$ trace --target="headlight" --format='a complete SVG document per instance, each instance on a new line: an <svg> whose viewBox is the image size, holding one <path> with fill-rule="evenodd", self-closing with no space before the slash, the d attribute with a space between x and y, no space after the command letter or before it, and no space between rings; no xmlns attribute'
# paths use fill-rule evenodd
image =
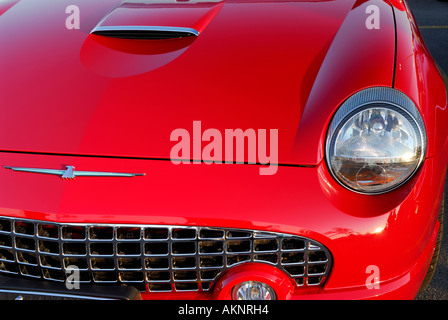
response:
<svg viewBox="0 0 448 320"><path fill-rule="evenodd" d="M406 95L394 89L382 87L376 87L361 91L347 99L336 113L330 125L327 136L326 149L326 160L331 173L337 181L347 188L360 193L373 194L385 193L400 186L412 177L422 163L426 149L426 134L423 121L418 110L412 101Z"/></svg>

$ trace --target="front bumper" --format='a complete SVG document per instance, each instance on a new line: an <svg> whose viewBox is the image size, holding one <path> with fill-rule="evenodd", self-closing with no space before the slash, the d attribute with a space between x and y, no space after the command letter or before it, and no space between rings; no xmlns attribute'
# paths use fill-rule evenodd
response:
<svg viewBox="0 0 448 320"><path fill-rule="evenodd" d="M132 287L117 286L113 287L96 286L94 285L86 288L82 287L77 290L70 290L63 283L59 283L46 281L35 281L27 279L22 279L0 275L0 296L2 300L141 300L141 295L139 291Z"/></svg>
<svg viewBox="0 0 448 320"><path fill-rule="evenodd" d="M204 164L175 165L168 161L11 153L0 153L0 166L12 166L61 169L68 165L75 166L77 170L147 173L144 177L118 178L79 177L70 182L55 176L17 172L0 168L0 216L61 223L162 225L198 226L255 230L297 235L316 241L330 250L333 260L331 271L323 286L303 288L293 286L287 299L326 299L415 298L433 253L438 227L437 217L444 185L445 163L442 155L427 159L415 177L401 188L385 195L367 196L352 193L334 182L323 163L313 168L281 166L274 176L259 176L259 166L252 165ZM220 297L217 292L142 293L143 299L206 299ZM368 289L370 265L379 270L379 289Z"/></svg>

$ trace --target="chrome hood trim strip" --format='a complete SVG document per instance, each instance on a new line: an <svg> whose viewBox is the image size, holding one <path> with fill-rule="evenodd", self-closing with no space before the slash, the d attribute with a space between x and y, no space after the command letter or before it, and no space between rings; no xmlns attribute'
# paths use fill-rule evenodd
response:
<svg viewBox="0 0 448 320"><path fill-rule="evenodd" d="M15 171L22 172L35 173L55 175L58 175L65 179L73 179L78 176L81 177L125 177L144 176L146 173L124 173L112 172L90 171L75 171L75 166L66 166L65 170L50 169L42 168L34 168L20 167L4 166L5 169L9 169Z"/></svg>

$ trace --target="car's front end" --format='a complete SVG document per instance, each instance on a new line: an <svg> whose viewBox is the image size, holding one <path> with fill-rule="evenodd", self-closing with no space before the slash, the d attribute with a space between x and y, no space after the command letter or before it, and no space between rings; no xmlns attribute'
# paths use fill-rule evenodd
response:
<svg viewBox="0 0 448 320"><path fill-rule="evenodd" d="M72 3L44 1L38 4L21 0L0 15L0 29L13 30L0 39L1 96L0 145L0 292L15 295L50 295L64 297L170 299L364 299L415 298L433 259L440 228L439 214L444 191L448 153L446 146L448 113L444 83L422 41L408 8L399 1L244 1L156 3L149 1L99 1L93 4L78 0L82 20L79 29L70 30L56 18ZM129 34L129 25L133 18L140 23L157 12L158 24L179 22L185 32L194 26L201 34L172 39L140 39L150 34ZM366 22L379 9L379 28ZM17 28L17 17L26 18L29 28ZM243 148L234 145L237 132L242 133ZM257 150L255 162L250 155Z"/></svg>

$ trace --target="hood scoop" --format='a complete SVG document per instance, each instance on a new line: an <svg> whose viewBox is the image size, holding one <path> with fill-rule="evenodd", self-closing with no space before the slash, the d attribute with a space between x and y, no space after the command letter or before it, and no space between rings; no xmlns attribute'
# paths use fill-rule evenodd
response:
<svg viewBox="0 0 448 320"><path fill-rule="evenodd" d="M181 56L199 37L222 8L225 1L209 0L205 1L171 1L157 0L145 1L127 0L108 13L93 29L83 45L80 54L81 62L85 68L96 74L110 78L116 78L134 76L155 70L170 63Z"/></svg>
<svg viewBox="0 0 448 320"><path fill-rule="evenodd" d="M174 39L188 37L197 37L201 33L220 10L223 2L214 0L198 1L166 1L160 0L144 1L129 0L125 1L107 15L102 20L91 32L91 34L108 37L126 39L159 40Z"/></svg>
<svg viewBox="0 0 448 320"><path fill-rule="evenodd" d="M198 36L199 32L196 30L191 28L173 27L144 26L119 26L101 27L101 26L94 29L91 33L97 35L115 38L128 39L158 40L162 40L171 39L194 36Z"/></svg>

